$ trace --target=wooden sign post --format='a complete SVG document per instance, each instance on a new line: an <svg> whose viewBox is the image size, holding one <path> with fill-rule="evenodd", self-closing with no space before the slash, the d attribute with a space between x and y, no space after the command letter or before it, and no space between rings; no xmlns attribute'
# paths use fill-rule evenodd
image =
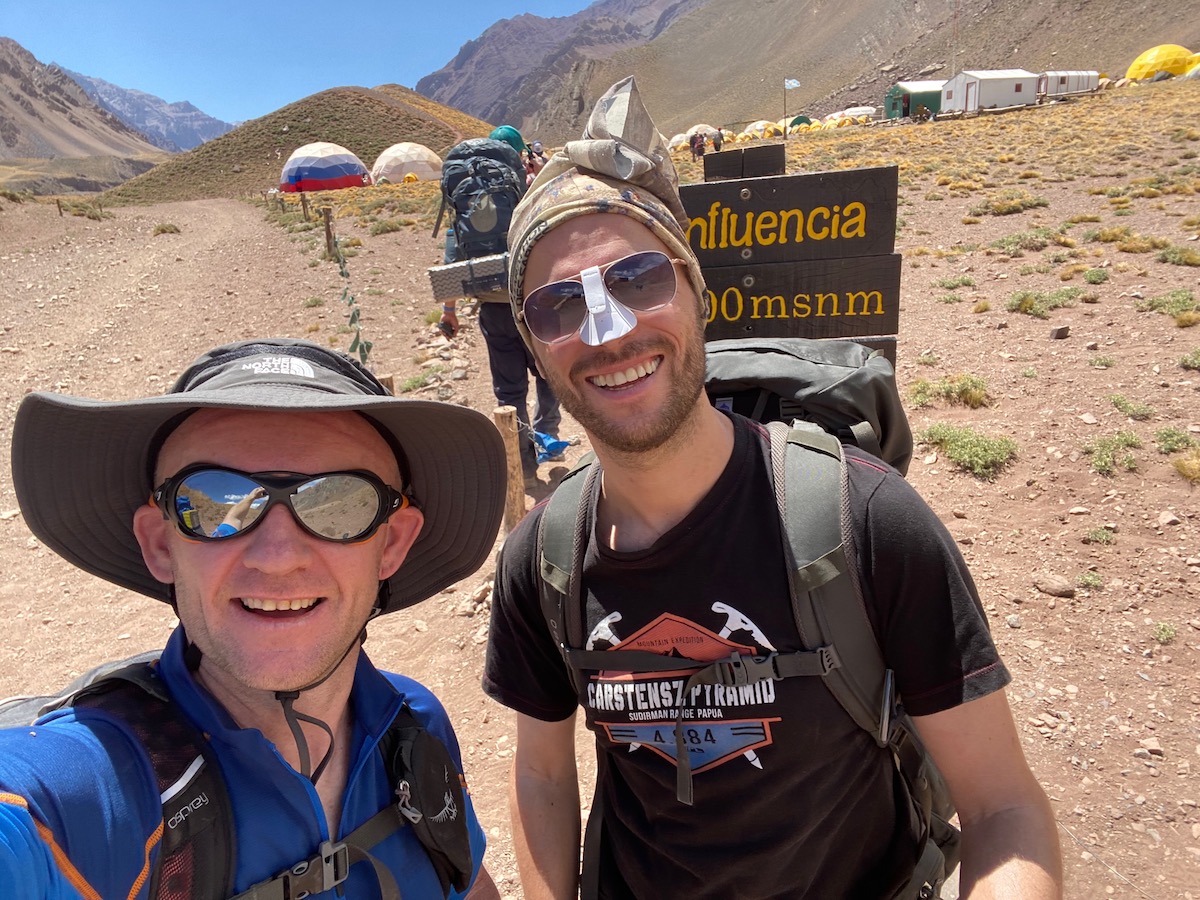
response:
<svg viewBox="0 0 1200 900"><path fill-rule="evenodd" d="M849 338L882 349L894 363L899 317L900 255L894 252L897 209L898 169L893 166L723 181L681 186L681 199L691 219L688 237L707 281L710 313L706 335L709 340L745 337Z"/></svg>

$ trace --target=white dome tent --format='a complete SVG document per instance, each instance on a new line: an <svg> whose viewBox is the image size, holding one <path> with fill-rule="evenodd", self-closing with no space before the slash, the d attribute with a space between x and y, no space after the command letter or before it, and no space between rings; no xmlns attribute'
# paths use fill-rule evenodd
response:
<svg viewBox="0 0 1200 900"><path fill-rule="evenodd" d="M399 142L382 151L370 170L374 184L391 183L398 183L415 180L430 181L439 180L443 161L435 152L422 144L411 142Z"/></svg>

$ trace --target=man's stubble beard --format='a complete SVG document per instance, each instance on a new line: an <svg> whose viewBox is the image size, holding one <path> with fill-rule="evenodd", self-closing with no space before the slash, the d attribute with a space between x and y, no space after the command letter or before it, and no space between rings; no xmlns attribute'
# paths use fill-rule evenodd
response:
<svg viewBox="0 0 1200 900"><path fill-rule="evenodd" d="M682 430L695 412L705 382L705 362L703 328L701 323L695 336L685 343L682 355L675 359L668 355L669 345L658 341L634 342L628 345L620 355L599 353L589 358L589 365L616 365L653 353L663 352L664 360L654 375L672 376L673 380L665 405L648 420L632 424L624 420L614 420L587 401L577 392L569 378L552 369L544 373L561 404L584 428L593 443L599 443L619 453L638 454L655 450L666 444Z"/></svg>

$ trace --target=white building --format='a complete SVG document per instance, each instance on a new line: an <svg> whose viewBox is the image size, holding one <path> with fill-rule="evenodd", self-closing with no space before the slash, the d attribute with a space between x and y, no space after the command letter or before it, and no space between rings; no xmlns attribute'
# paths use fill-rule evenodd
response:
<svg viewBox="0 0 1200 900"><path fill-rule="evenodd" d="M983 109L1001 108L1036 104L1038 75L1019 69L999 70L963 70L946 82L942 89L941 112L973 112Z"/></svg>
<svg viewBox="0 0 1200 900"><path fill-rule="evenodd" d="M1088 92L1097 90L1099 83L1099 73L1095 71L1049 71L1041 73L1038 77L1036 92L1039 96L1054 97Z"/></svg>

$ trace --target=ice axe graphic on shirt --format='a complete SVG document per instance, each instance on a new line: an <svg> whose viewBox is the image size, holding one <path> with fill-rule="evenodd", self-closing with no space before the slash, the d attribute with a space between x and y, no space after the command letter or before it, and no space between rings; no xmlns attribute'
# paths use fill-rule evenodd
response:
<svg viewBox="0 0 1200 900"><path fill-rule="evenodd" d="M585 644L585 649L590 651L595 649L595 645L600 641L604 641L615 647L620 643L620 639L612 629L612 624L620 621L623 615L619 612L613 612L599 621L590 634ZM640 747L641 743L629 743L629 752L633 752Z"/></svg>
<svg viewBox="0 0 1200 900"><path fill-rule="evenodd" d="M614 612L601 619L593 629L586 642L585 649L589 651L594 650L597 642L605 641L614 646L620 644L620 639L611 628L612 624L621 620L623 615L619 612Z"/></svg>
<svg viewBox="0 0 1200 900"><path fill-rule="evenodd" d="M759 646L771 651L776 651L765 635L749 617L732 607L722 602L716 602L710 607L713 611L726 616L726 623L719 633L721 637L726 638L735 631L743 631L749 633ZM753 750L748 750L743 755L750 763L759 769L763 768L761 762Z"/></svg>
<svg viewBox="0 0 1200 900"><path fill-rule="evenodd" d="M720 637L726 638L735 631L741 631L748 632L761 647L771 651L776 651L765 635L749 617L732 607L722 602L716 602L710 607L713 611L726 616L726 623L719 633Z"/></svg>

